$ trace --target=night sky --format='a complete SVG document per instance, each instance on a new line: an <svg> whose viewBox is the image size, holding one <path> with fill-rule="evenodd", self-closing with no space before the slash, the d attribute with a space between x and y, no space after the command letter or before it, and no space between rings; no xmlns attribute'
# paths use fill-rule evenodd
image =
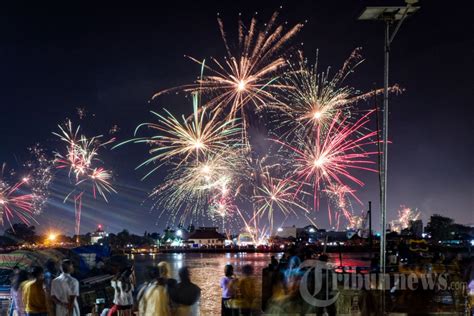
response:
<svg viewBox="0 0 474 316"><path fill-rule="evenodd" d="M149 103L150 96L161 89L192 82L200 72L200 66L185 58L185 54L201 59L211 56L224 56L224 48L216 20L216 12L220 13L228 30L236 30L239 11L247 23L256 11L261 22L265 22L281 4L274 1L169 1L164 4L155 0L154 5L128 2L127 4L57 3L17 4L13 7L2 6L0 24L0 159L16 170L27 157L27 147L39 142L50 151L60 145L51 133L67 117L79 122L76 107L86 108L86 117L80 122L86 134L105 133L116 123L121 129L116 135L121 141L130 138L136 125L152 119L149 111L165 107L176 114L191 113L190 101L181 96L161 98ZM472 23L465 5L449 6L440 1L420 1L421 10L405 22L393 43L391 54L391 83L398 83L407 90L400 96L391 96L389 164L389 221L395 218L401 204L422 211L424 223L434 213L444 214L463 224L474 223L473 207L472 128L473 52ZM383 3L370 1L284 1L279 21L291 24L308 20L302 31L292 43L312 57L318 48L320 65L337 70L355 47L363 47L364 62L347 82L363 91L383 86L383 23L356 21L364 6ZM150 211L150 204L146 198L152 187L162 179L163 171L144 182L139 181L146 170L133 170L148 155L146 146L131 145L104 153L102 158L115 173L116 187L120 194L110 196L110 203L89 199L84 202L82 232L91 231L99 222L112 232L126 228L133 232L162 231L167 220L158 217L158 211ZM56 228L67 233L73 233L74 209L71 203L62 204L61 193L68 190L60 185L67 182L60 179L53 184L51 197L43 214L38 217L41 230ZM361 176L366 185L358 191L362 202L373 201L374 213L378 212L378 175L364 172ZM320 227L328 226L326 210L316 215ZM305 225L304 219L289 218L285 224ZM358 104L363 109L372 108L374 103ZM393 5L403 5L403 1L394 1ZM378 226L378 213L374 221Z"/></svg>

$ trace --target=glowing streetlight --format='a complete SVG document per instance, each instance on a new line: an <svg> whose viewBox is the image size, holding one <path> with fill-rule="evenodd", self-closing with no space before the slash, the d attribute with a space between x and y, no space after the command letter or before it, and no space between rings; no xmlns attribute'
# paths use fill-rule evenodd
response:
<svg viewBox="0 0 474 316"><path fill-rule="evenodd" d="M57 239L57 234L55 233L49 233L47 237L47 241L50 243L54 243Z"/></svg>

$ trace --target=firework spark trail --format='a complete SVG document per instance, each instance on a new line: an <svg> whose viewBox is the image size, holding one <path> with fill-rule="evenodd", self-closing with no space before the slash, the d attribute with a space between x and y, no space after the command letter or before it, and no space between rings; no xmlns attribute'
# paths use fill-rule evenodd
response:
<svg viewBox="0 0 474 316"><path fill-rule="evenodd" d="M202 66L205 70L209 71L211 75L204 75L195 83L161 91L154 95L153 98L170 91L181 90L186 92L199 91L212 96L206 105L214 109L226 109L230 107L227 117L231 119L236 118L242 111L242 118L245 124L244 109L250 105L257 109L270 101L276 104L275 94L270 90L286 88L284 84L278 83L276 71L285 66L286 62L282 55L277 56L284 48L287 43L301 30L303 24L297 24L287 31L284 31L282 25L275 25L278 14L276 11L264 28L258 30L256 17L251 18L250 27L246 29L243 22L239 21L238 51L234 52L230 49L222 20L218 17L218 22L227 53L223 61L211 58L215 66L210 66L194 58L188 57Z"/></svg>
<svg viewBox="0 0 474 316"><path fill-rule="evenodd" d="M349 196L353 198L361 205L364 205L357 196L355 190L351 188L346 185L342 185L338 183L331 183L322 191L326 193L330 201L336 206L337 210L341 212L349 223L349 227L354 227L356 223L352 211L352 206L349 199ZM332 218L330 208L328 203L329 221L330 225L332 225Z"/></svg>
<svg viewBox="0 0 474 316"><path fill-rule="evenodd" d="M112 173L101 166L94 166L97 164L102 163L98 156L100 148L112 143L116 138L112 138L106 142L101 142L102 134L89 138L80 133L80 126L74 128L72 123L69 119L64 126L59 125L59 133L52 132L66 145L64 152L57 151L55 154L55 162L57 170L68 169L68 176L74 180L74 187L72 191L64 197L64 203L73 195L75 210L75 232L78 237L80 233L80 224L82 209L82 199L86 191L91 186L94 199L97 197L97 192L107 202L106 193L117 193L111 183Z"/></svg>
<svg viewBox="0 0 474 316"><path fill-rule="evenodd" d="M210 206L215 206L219 203L225 203L227 212L233 210L233 201L238 194L239 190L239 183L236 181L238 172L242 167L244 162L234 153L231 151L212 156L204 157L198 162L191 161L172 169L161 185L154 189L151 196L156 198L155 208L158 206L162 207L162 212L160 216L166 211L171 211L173 217L177 217L179 212L183 212L180 217L180 221L189 216L207 216L212 215L206 212Z"/></svg>
<svg viewBox="0 0 474 316"><path fill-rule="evenodd" d="M34 196L33 207L35 215L41 214L49 196L49 186L53 179L54 162L53 159L49 158L46 152L39 144L36 144L28 149L32 157L32 158L24 163L24 167L26 168L28 175L28 185Z"/></svg>
<svg viewBox="0 0 474 316"><path fill-rule="evenodd" d="M238 214L242 221L245 227L245 231L247 235L250 235L251 240L252 238L252 243L256 246L262 245L266 244L267 238L270 232L270 231L266 226L260 227L259 228L258 222L255 222L254 219L248 220L248 216L247 216L238 208L237 207L236 212Z"/></svg>
<svg viewBox="0 0 474 316"><path fill-rule="evenodd" d="M365 215L363 211L361 215L352 215L351 222L349 228L353 229L353 230L357 231L364 236L366 235L368 228L367 222L368 222L366 213Z"/></svg>
<svg viewBox="0 0 474 316"><path fill-rule="evenodd" d="M399 210L398 211L398 218L395 220L391 222L391 224L392 230L396 231L400 233L403 230L409 228L411 222L420 219L421 215L421 213L418 209L414 209L401 205Z"/></svg>
<svg viewBox="0 0 474 316"><path fill-rule="evenodd" d="M377 134L374 132L363 133L362 129L369 121L368 116L373 112L371 111L354 123L348 124L346 118L339 119L339 114L335 116L326 133L322 133L320 128L316 128L316 134L312 137L307 137L303 140L299 142L300 146L295 146L276 139L274 141L282 145L282 147L289 149L292 154L294 165L291 175L300 184L298 191L306 184L310 183L313 189L314 207L316 210L319 204L318 191L324 188L325 185L332 183L344 184L344 179L349 180L361 186L365 184L351 173L351 169L359 169L374 172L378 171L367 166L375 163L369 159L371 155L379 154L377 151L364 151L364 147L377 143L370 139Z"/></svg>
<svg viewBox="0 0 474 316"><path fill-rule="evenodd" d="M291 214L296 216L298 215L297 210L308 212L304 205L296 197L295 192L298 187L298 184L288 179L276 179L270 176L269 172L267 172L264 180L261 186L257 188L257 194L253 196L253 201L258 207L254 215L260 217L267 215L270 226L270 231L273 231L273 219L275 210L280 210L282 214L286 217Z"/></svg>

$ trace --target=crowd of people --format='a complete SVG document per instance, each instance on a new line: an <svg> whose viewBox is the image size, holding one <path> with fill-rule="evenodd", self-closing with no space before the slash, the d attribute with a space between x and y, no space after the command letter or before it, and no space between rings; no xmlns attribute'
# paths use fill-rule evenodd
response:
<svg viewBox="0 0 474 316"><path fill-rule="evenodd" d="M254 271L253 266L247 264L242 267L242 276L238 279L234 273L234 269L232 265L229 264L224 267L224 275L220 281L220 286L222 290L222 299L221 310L222 316L235 316L239 315L244 316L257 315L259 307L257 299L257 287L255 278L253 276Z"/></svg>
<svg viewBox="0 0 474 316"><path fill-rule="evenodd" d="M222 292L221 316L256 316L263 312L273 315L301 314L336 315L336 302L323 306L316 306L307 302L301 295L301 283L308 271L306 267L314 267L314 262L323 263L328 261L328 255L294 251L285 253L278 261L273 255L268 266L263 271L262 297L252 264L246 264L241 267L241 273L237 276L232 265L226 264L219 284ZM119 269L109 283L114 292L112 304L97 301L92 316L130 316L134 315L187 316L199 316L201 289L192 282L190 270L185 266L178 270L179 281L173 278L170 264L162 260L157 266L150 267L147 281L137 287L133 264ZM27 270L14 267L11 280L11 306L8 316L47 316L81 316L79 305L79 281L73 277L74 266L71 260L65 259L58 264L49 260L44 267L34 265ZM422 276L432 272L439 274L449 272L451 276L460 276L459 281L471 280L471 287L474 272L473 263L467 264L456 259L448 260L441 256L435 256L431 262L424 262L419 258L411 265L399 263L397 271L403 273L413 272ZM337 295L337 290L325 283L332 279L333 269L328 265L322 265L326 267L319 271L323 274L319 279L311 275L306 277L310 282L305 285L316 299L329 301ZM374 293L363 288L358 304L362 313L372 310L377 310L377 298L372 297ZM420 291L414 292L421 302L435 302L434 298L449 296L439 291ZM394 299L400 300L395 291L390 290L384 294L391 294ZM375 259L370 271L378 272ZM414 293L405 293L412 298Z"/></svg>
<svg viewBox="0 0 474 316"><path fill-rule="evenodd" d="M309 255L285 254L278 260L272 255L269 266L263 272L267 274L270 286L263 291L269 293L268 301L261 304L258 291L257 282L254 276L254 270L252 266L247 264L243 266L241 276L237 277L234 272L234 267L231 265L226 265L224 269L224 275L220 281L220 286L222 291L221 316L254 316L262 314L262 306L265 313L273 315L299 314L303 312L311 312L317 315L336 315L334 304L330 306L322 308L318 308L305 303L300 294L300 283L305 271L301 267L302 260L310 260L314 259ZM317 259L321 261L328 261L328 256L322 255ZM332 297L333 293L328 293L327 299Z"/></svg>
<svg viewBox="0 0 474 316"><path fill-rule="evenodd" d="M104 302L97 303L91 315L110 316L154 315L167 316L194 316L199 315L199 302L201 294L201 289L191 281L191 274L187 266L178 270L179 280L172 278L170 265L163 261L154 267L150 267L148 274L148 281L137 287L133 265L122 269L111 279L110 284L114 291L113 302L110 306L104 306ZM10 307L9 316L44 316L48 315L65 316L77 316L81 315L78 302L79 294L79 281L73 277L74 267L71 261L66 259L61 262L58 270L54 261L48 261L44 268L40 266L33 266L26 270L15 267L12 274L11 283L11 294L12 302ZM243 316L258 315L260 308L259 293L252 265L244 265L240 277L235 276L233 265L226 265L223 277L220 282L222 290L222 315Z"/></svg>
<svg viewBox="0 0 474 316"><path fill-rule="evenodd" d="M133 266L129 266L122 269L112 278L110 284L114 291L113 302L112 306L105 307L103 302L97 302L91 314L105 316L157 315L164 316L190 316L199 315L199 308L198 304L202 290L191 281L191 276L188 268L184 267L179 270L179 282L171 277L170 265L166 262L160 262L157 267L152 267L149 272L149 281L136 288L135 274ZM27 270L14 267L11 279L11 302L8 316L77 316L81 315L78 302L79 294L79 281L70 275L74 272L74 267L71 261L66 259L61 262L58 272L55 261L48 261L44 267L34 265Z"/></svg>
<svg viewBox="0 0 474 316"><path fill-rule="evenodd" d="M79 292L79 281L70 275L74 272L74 265L70 260L66 259L61 262L60 268L61 272L56 278L57 273L55 261L48 261L46 264L46 271L43 267L35 265L26 270L14 266L11 282L11 295L12 301L9 313L10 316L44 316L48 315L65 316L80 316L78 300Z"/></svg>
<svg viewBox="0 0 474 316"><path fill-rule="evenodd" d="M139 315L188 316L199 315L199 301L201 294L201 290L196 284L192 283L190 271L186 266L179 269L178 273L179 277L179 282L171 277L171 270L169 264L163 261L159 263L157 267L151 267L149 271L149 281L141 285L136 294L136 311ZM129 308L127 312L132 312Z"/></svg>

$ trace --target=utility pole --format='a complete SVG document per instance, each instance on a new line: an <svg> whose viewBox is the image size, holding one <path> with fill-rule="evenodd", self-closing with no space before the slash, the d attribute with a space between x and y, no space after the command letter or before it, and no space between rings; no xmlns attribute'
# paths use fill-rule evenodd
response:
<svg viewBox="0 0 474 316"><path fill-rule="evenodd" d="M381 176L380 191L381 195L380 200L380 226L381 230L380 247L380 266L381 280L380 289L385 290L386 286L385 282L386 262L386 226L387 204L387 193L388 149L388 131L389 109L389 61L391 44L400 27L407 16L412 14L420 8L413 6L419 0L405 0L407 6L403 7L367 7L359 17L359 20L372 20L383 21L385 25L384 54L384 78L383 117L382 134L383 136L382 157L380 169ZM382 298L382 311L385 315L385 300ZM392 33L390 27L397 21L398 21Z"/></svg>
<svg viewBox="0 0 474 316"><path fill-rule="evenodd" d="M418 0L406 0L406 7L367 7L359 17L359 20L372 20L383 21L385 25L384 52L384 81L382 134L383 138L382 143L382 156L380 169L381 177L381 187L380 208L381 212L380 225L381 230L380 247L380 272L385 274L386 260L385 262L386 246L386 225L387 203L387 182L388 160L388 131L389 109L389 66L390 50L391 44L400 27L404 21L406 17L417 11L420 8L413 6ZM392 33L391 31L391 25L398 21Z"/></svg>
<svg viewBox="0 0 474 316"><path fill-rule="evenodd" d="M367 214L369 222L369 247L370 259L372 260L373 241L372 236L372 203L373 202L369 201L369 206Z"/></svg>

